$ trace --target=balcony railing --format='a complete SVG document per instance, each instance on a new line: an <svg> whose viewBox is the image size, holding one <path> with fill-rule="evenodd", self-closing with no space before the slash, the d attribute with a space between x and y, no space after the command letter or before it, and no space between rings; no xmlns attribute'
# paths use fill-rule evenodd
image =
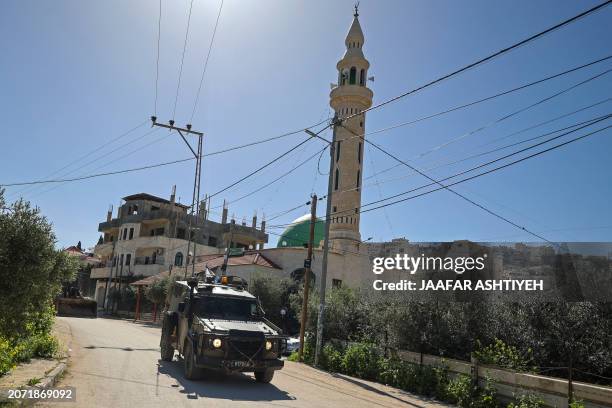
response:
<svg viewBox="0 0 612 408"><path fill-rule="evenodd" d="M158 256L154 258L152 257L144 256L140 256L142 257L135 257L134 264L135 265L164 265L165 263L164 256Z"/></svg>

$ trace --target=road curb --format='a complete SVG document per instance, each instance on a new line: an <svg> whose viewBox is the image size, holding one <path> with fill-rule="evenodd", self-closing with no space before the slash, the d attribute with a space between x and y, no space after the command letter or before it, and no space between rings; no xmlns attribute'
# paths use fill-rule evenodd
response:
<svg viewBox="0 0 612 408"><path fill-rule="evenodd" d="M43 390L51 388L55 385L60 377L65 371L67 367L67 362L68 358L65 358L58 361L58 364L46 374L44 378L41 379L39 383L33 386L25 386L19 387L19 389L26 390ZM14 404L11 406L26 407L34 406L38 399L25 399L13 400L8 398L4 391L0 396L0 403L5 403Z"/></svg>

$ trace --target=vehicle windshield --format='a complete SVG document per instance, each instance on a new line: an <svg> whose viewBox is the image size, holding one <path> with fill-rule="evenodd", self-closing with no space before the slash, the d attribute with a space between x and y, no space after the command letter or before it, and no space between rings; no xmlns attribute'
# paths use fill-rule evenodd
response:
<svg viewBox="0 0 612 408"><path fill-rule="evenodd" d="M257 303L254 299L235 298L212 296L206 296L198 299L194 312L198 316L206 318L237 320L259 320L262 315L261 311Z"/></svg>

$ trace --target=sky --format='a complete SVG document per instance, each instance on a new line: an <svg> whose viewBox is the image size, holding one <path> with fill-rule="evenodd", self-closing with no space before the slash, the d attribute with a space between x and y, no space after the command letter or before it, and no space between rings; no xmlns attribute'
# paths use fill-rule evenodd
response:
<svg viewBox="0 0 612 408"><path fill-rule="evenodd" d="M155 112L157 42L159 3L153 0L53 1L4 1L0 15L0 184L108 172L186 158L191 154L177 135L151 128L148 119L154 112L162 122L172 119L190 0L162 1L157 108ZM337 79L336 64L344 52L344 39L353 18L353 1L225 0L205 79L192 124L205 133L204 154L305 128L330 117L329 84ZM370 63L375 104L430 81L594 6L596 1L360 1L360 21L366 38L364 52ZM453 187L460 193L512 221L553 241L612 241L612 217L609 204L612 199L612 130L608 130L494 173ZM609 60L506 96L428 120L373 135L369 139L434 177L442 178L513 149L448 166L432 167L610 113L610 101L500 141L496 139L612 97L612 73L606 74L496 124L500 118L612 68ZM612 54L612 6L467 72L367 114L366 132L386 128L510 89ZM104 221L109 204L116 208L124 196L142 191L168 198L174 184L181 201L190 204L194 163L187 162L166 167L63 184L6 188L9 202L21 197L37 205L53 224L59 248L82 241L84 247L94 246L99 236L98 223ZM458 239L481 241L534 241L538 240L447 191L441 191L361 215L361 238L382 241L400 237L415 241L448 241ZM231 202L271 181L322 149L321 141L313 140L264 171L213 198L211 219L219 219L223 198L238 222L257 213L260 220L307 202L311 193L326 194L327 176L318 172L316 157L276 183L242 200ZM188 123L221 0L194 0L175 118L180 125ZM202 195L219 190L307 138L303 132L260 145L203 158ZM371 147L365 150L362 203L366 203L425 184L429 181L401 166L379 173L397 163ZM269 225L287 223L309 211L307 206L270 221ZM326 174L328 155L322 156L320 171ZM608 126L608 120L587 130ZM276 235L270 235L270 245L276 245ZM458 137L456 142L434 149Z"/></svg>

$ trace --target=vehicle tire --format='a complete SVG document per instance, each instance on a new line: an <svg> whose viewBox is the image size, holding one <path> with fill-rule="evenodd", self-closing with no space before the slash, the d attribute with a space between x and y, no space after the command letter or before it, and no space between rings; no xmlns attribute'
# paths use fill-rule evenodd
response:
<svg viewBox="0 0 612 408"><path fill-rule="evenodd" d="M184 375L186 379L191 380L197 380L202 378L204 370L195 366L195 353L194 355L192 344L190 340L187 339L184 352Z"/></svg>
<svg viewBox="0 0 612 408"><path fill-rule="evenodd" d="M171 344L171 336L174 329L172 319L172 317L166 314L164 317L162 324L162 331L160 344L161 356L162 361L172 361L174 354L175 350Z"/></svg>
<svg viewBox="0 0 612 408"><path fill-rule="evenodd" d="M274 370L270 369L265 369L267 370L259 371L255 371L254 375L257 382L262 383L270 383L273 378L274 374Z"/></svg>

